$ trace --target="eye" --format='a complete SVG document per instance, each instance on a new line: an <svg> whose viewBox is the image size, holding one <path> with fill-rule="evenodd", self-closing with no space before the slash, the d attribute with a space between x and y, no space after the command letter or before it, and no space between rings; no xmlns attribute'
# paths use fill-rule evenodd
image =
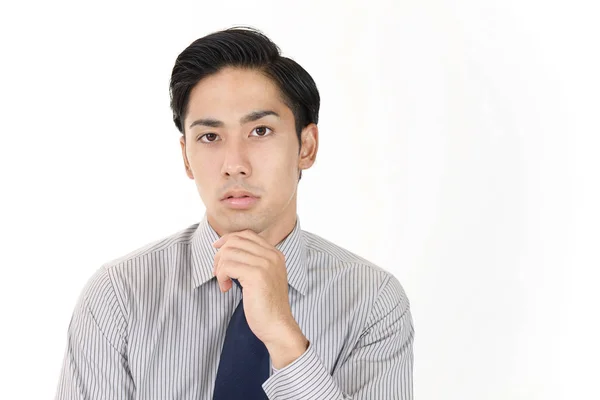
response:
<svg viewBox="0 0 600 400"><path fill-rule="evenodd" d="M256 136L263 137L263 136L267 136L272 130L269 128L265 126L260 126L253 129L252 133L256 133Z"/></svg>
<svg viewBox="0 0 600 400"><path fill-rule="evenodd" d="M208 133L201 135L197 140L205 143L208 143L216 141L218 137L218 135L214 133Z"/></svg>

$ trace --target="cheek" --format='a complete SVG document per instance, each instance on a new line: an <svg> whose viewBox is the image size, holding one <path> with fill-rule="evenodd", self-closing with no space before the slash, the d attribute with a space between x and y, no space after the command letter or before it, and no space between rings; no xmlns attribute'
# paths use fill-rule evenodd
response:
<svg viewBox="0 0 600 400"><path fill-rule="evenodd" d="M273 152L269 156L257 158L253 164L255 171L259 173L263 178L269 181L274 185L285 185L289 181L293 181L293 177L295 176L297 168L297 161L293 155L282 153L281 152L277 153ZM260 171L256 171L257 168Z"/></svg>
<svg viewBox="0 0 600 400"><path fill-rule="evenodd" d="M217 163L216 160L212 160L208 157L196 158L191 163L193 171L195 183L201 196L210 195L214 190L217 185L220 174L220 164Z"/></svg>

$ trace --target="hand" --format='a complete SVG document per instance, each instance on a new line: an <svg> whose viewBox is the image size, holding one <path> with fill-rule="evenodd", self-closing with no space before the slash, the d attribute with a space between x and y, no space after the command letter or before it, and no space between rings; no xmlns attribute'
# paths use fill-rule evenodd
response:
<svg viewBox="0 0 600 400"><path fill-rule="evenodd" d="M224 235L212 245L219 249L215 256L213 273L217 278L221 291L226 292L234 285L230 278L238 279L243 289L244 312L250 329L268 348L275 368L281 368L302 355L308 346L308 341L302 333L292 314L289 302L288 292L287 271L285 264L285 255L252 230L245 230Z"/></svg>

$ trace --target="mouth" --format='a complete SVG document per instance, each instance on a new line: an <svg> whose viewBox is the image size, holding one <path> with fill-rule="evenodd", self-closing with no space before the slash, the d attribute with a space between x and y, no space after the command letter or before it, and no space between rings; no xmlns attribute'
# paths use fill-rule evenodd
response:
<svg viewBox="0 0 600 400"><path fill-rule="evenodd" d="M222 199L221 201L226 207L234 209L248 209L255 205L259 198L253 196L247 195L242 196L228 196Z"/></svg>
<svg viewBox="0 0 600 400"><path fill-rule="evenodd" d="M241 189L233 189L226 192L221 199L222 200L226 200L234 198L256 198L259 196L256 196L252 193L248 191Z"/></svg>

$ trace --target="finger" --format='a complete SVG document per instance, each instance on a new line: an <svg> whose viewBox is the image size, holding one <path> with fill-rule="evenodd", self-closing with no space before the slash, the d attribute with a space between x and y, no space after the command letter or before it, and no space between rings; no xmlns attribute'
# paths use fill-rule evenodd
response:
<svg viewBox="0 0 600 400"><path fill-rule="evenodd" d="M274 248L266 240L252 230L247 229L247 230L236 232L232 232L224 235L217 240L213 244L214 247L219 248L231 239L234 238L239 238L248 240L266 249Z"/></svg>
<svg viewBox="0 0 600 400"><path fill-rule="evenodd" d="M226 262L222 261L216 271L216 277L221 290L223 292L230 290L233 285L232 279L237 279L243 287L245 282L247 283L251 274L252 266L237 262L228 261Z"/></svg>
<svg viewBox="0 0 600 400"><path fill-rule="evenodd" d="M218 268L221 266L222 262L223 261L219 261L215 266L213 270L213 275L217 278L217 282L221 291L222 292L226 292L232 288L233 284L233 283L231 279L228 275L223 273L221 268Z"/></svg>
<svg viewBox="0 0 600 400"><path fill-rule="evenodd" d="M235 247L225 247L219 250L218 258L216 261L217 264L221 264L225 262L234 262L238 263L245 264L257 267L264 267L268 266L270 260L263 255L262 254L258 255L246 249Z"/></svg>
<svg viewBox="0 0 600 400"><path fill-rule="evenodd" d="M243 252L259 257L263 256L265 249L248 240L236 237L232 237L229 242L221 247L217 252L214 257L213 266L213 276L216 269L223 254L230 252L236 253Z"/></svg>
<svg viewBox="0 0 600 400"><path fill-rule="evenodd" d="M229 291L232 287L233 286L233 282L232 280L228 278L222 281L222 280L217 279L221 292L225 292Z"/></svg>
<svg viewBox="0 0 600 400"><path fill-rule="evenodd" d="M257 255L241 248L228 246L221 248L215 256L213 267L213 275L215 276L219 275L220 267L228 263L235 263L260 268L267 268L270 260L263 255Z"/></svg>
<svg viewBox="0 0 600 400"><path fill-rule="evenodd" d="M251 230L245 230L240 232L240 236L253 241L257 244L265 248L271 249L275 248L275 246L271 245L264 237Z"/></svg>
<svg viewBox="0 0 600 400"><path fill-rule="evenodd" d="M252 254L256 256L266 256L269 251L273 251L273 248L266 248L260 245L253 241L241 236L233 236L228 238L226 242L219 247L217 254L221 253L227 249L239 249L247 252Z"/></svg>
<svg viewBox="0 0 600 400"><path fill-rule="evenodd" d="M238 236L229 238L231 239L219 249L216 256L217 261L226 255L232 260L263 268L264 269L268 268L270 264L277 265L280 263L285 263L285 257L281 251L273 247L267 248L263 247L252 241Z"/></svg>

